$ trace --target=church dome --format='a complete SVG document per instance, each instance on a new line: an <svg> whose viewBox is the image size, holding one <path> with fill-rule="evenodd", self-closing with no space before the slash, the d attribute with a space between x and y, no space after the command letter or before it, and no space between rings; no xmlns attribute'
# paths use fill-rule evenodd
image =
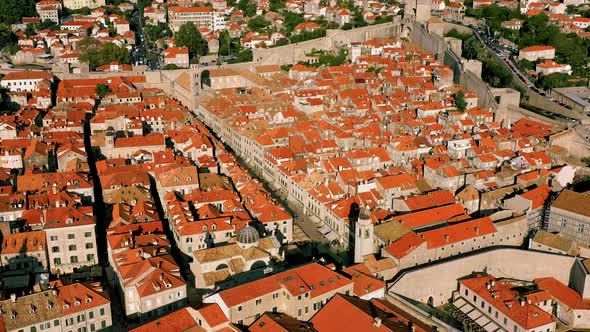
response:
<svg viewBox="0 0 590 332"><path fill-rule="evenodd" d="M249 225L247 225L244 227L238 232L237 237L237 241L240 246L240 247L245 248L258 245L259 241L259 234L257 230L253 227Z"/></svg>

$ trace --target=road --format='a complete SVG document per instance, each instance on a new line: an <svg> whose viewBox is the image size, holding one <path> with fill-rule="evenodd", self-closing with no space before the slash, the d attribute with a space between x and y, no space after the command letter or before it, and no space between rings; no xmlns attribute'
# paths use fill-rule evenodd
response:
<svg viewBox="0 0 590 332"><path fill-rule="evenodd" d="M135 32L136 36L136 43L135 48L132 54L133 56L132 63L139 65L147 64L150 69L154 70L158 69L160 65L159 58L155 59L148 59L149 54L157 54L150 49L148 45L148 40L149 36L144 32L143 27L143 21L139 14L141 12L136 10L131 19L133 21L136 28Z"/></svg>
<svg viewBox="0 0 590 332"><path fill-rule="evenodd" d="M495 39L490 29L486 24L485 28L468 26L458 22L451 22L469 28L482 44L495 56L497 61L503 63L504 67L508 68L512 75L520 85L527 89L529 94L538 94L541 98L545 98L549 103L553 103L558 108L563 108L567 105L558 102L550 97L546 91L537 87L530 81L526 75L522 73L511 57L518 54L518 50L514 48L508 47L501 44ZM584 116L573 111L567 112L570 116L550 110L539 110L538 113L563 121L575 124L580 124L579 119Z"/></svg>

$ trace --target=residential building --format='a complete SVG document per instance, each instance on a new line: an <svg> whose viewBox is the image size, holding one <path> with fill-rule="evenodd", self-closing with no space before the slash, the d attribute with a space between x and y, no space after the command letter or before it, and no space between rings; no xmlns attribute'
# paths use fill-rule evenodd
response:
<svg viewBox="0 0 590 332"><path fill-rule="evenodd" d="M520 30L524 21L516 18L510 20L502 22L502 27L507 29L516 30Z"/></svg>
<svg viewBox="0 0 590 332"><path fill-rule="evenodd" d="M218 331L236 332L241 331L232 325L224 315L220 307L216 304L210 304L198 309L191 307L185 307L152 321L130 330L130 332L149 332L157 330L170 331L182 331L197 330L217 332Z"/></svg>
<svg viewBox="0 0 590 332"><path fill-rule="evenodd" d="M55 0L44 0L36 3L36 10L38 14L41 21L42 22L49 20L59 24L59 15L62 9L62 2Z"/></svg>
<svg viewBox="0 0 590 332"><path fill-rule="evenodd" d="M241 325L249 325L266 312L282 312L302 320L306 320L310 318L337 293L348 295L352 293L353 281L317 263L311 263L287 271L215 293L205 298L204 303L217 303L231 322Z"/></svg>
<svg viewBox="0 0 590 332"><path fill-rule="evenodd" d="M550 46L531 46L521 49L519 52L519 57L518 55L519 60L525 59L529 61L535 61L539 59L552 60L555 56L555 48Z"/></svg>
<svg viewBox="0 0 590 332"><path fill-rule="evenodd" d="M116 275L116 281L120 289L126 315L143 318L151 318L161 316L176 310L184 306L186 302L187 292L187 286L180 274L179 266L163 247L152 250L140 247L112 254L113 268Z"/></svg>
<svg viewBox="0 0 590 332"><path fill-rule="evenodd" d="M214 11L212 7L194 7L172 6L168 8L168 21L173 32L179 31L180 26L186 23L193 23L197 28L202 27L206 27L213 30L215 21L218 13Z"/></svg>
<svg viewBox="0 0 590 332"><path fill-rule="evenodd" d="M92 211L92 206L75 208L69 207L52 207L43 211L42 220L43 228L45 232L48 251L49 264L51 273L58 274L65 274L74 272L75 268L94 265L98 263L96 240L95 223Z"/></svg>
<svg viewBox="0 0 590 332"><path fill-rule="evenodd" d="M189 51L187 47L171 47L164 50L164 65L175 65L178 67L185 68L189 66L190 62Z"/></svg>
<svg viewBox="0 0 590 332"><path fill-rule="evenodd" d="M63 0L63 6L66 8L74 10L79 9L86 7L91 9L105 6L105 0Z"/></svg>
<svg viewBox="0 0 590 332"><path fill-rule="evenodd" d="M22 296L12 295L10 299L0 301L1 310L0 315L0 329L7 332L36 331L48 330L57 332L62 331L97 331L107 329L112 326L111 307L107 292L97 283L75 283L68 285L63 285L59 280L52 283L50 289Z"/></svg>
<svg viewBox="0 0 590 332"><path fill-rule="evenodd" d="M47 255L46 237L44 231L33 231L29 232L8 234L3 234L0 251L0 265L3 271L10 271L13 273L32 274L45 272L49 272L49 267Z"/></svg>
<svg viewBox="0 0 590 332"><path fill-rule="evenodd" d="M553 73L561 73L571 75L573 71L569 64L560 64L554 61L550 60L545 61L537 64L535 71L538 75L549 75Z"/></svg>
<svg viewBox="0 0 590 332"><path fill-rule="evenodd" d="M559 195L551 205L547 229L550 232L558 232L564 237L575 240L579 243L585 245L590 244L590 205L587 204L590 199L590 195L586 193L578 193L565 188Z"/></svg>
<svg viewBox="0 0 590 332"><path fill-rule="evenodd" d="M488 319L492 320L494 324L490 324L490 328L495 327L507 331L522 331L526 332L539 331L555 332L557 318L552 315L553 308L550 302L550 298L546 292L542 291L524 293L519 284L508 279L497 279L490 275L478 275L458 280L459 286L453 305L461 307L466 303L479 312L484 313Z"/></svg>
<svg viewBox="0 0 590 332"><path fill-rule="evenodd" d="M53 76L51 73L43 71L18 71L16 72L11 72L4 76L0 81L0 87L12 92L33 91L38 91L48 86L51 90L54 80Z"/></svg>

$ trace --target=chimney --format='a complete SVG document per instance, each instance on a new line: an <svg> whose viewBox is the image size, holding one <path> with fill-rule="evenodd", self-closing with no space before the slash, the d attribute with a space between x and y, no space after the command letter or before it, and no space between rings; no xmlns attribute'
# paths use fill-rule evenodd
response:
<svg viewBox="0 0 590 332"><path fill-rule="evenodd" d="M16 302L16 295L15 293L11 293L10 296L11 302L14 303Z"/></svg>
<svg viewBox="0 0 590 332"><path fill-rule="evenodd" d="M495 285L495 280L492 280L491 282L491 286L494 287Z"/></svg>
<svg viewBox="0 0 590 332"><path fill-rule="evenodd" d="M449 235L447 234L445 234L444 237L445 242L449 242Z"/></svg>
<svg viewBox="0 0 590 332"><path fill-rule="evenodd" d="M382 322L381 318L377 317L376 317L374 318L373 319L373 326L376 328L380 328L382 323Z"/></svg>
<svg viewBox="0 0 590 332"><path fill-rule="evenodd" d="M475 227L474 230L475 230L475 234L478 235L479 235L479 227Z"/></svg>
<svg viewBox="0 0 590 332"><path fill-rule="evenodd" d="M520 299L520 306L523 307L524 307L525 303L525 300L524 299Z"/></svg>

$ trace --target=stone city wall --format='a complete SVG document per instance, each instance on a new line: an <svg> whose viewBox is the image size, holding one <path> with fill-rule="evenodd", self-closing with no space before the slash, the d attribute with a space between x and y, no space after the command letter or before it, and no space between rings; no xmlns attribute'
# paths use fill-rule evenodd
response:
<svg viewBox="0 0 590 332"><path fill-rule="evenodd" d="M573 257L509 248L498 248L468 256L404 272L388 284L388 293L394 293L426 303L432 298L433 305L438 306L447 302L457 288L457 279L475 272L480 272L486 270L490 274L498 278L513 278L523 280L530 280L541 277L552 276L568 286L570 279L570 272L577 258Z"/></svg>
<svg viewBox="0 0 590 332"><path fill-rule="evenodd" d="M393 22L386 23L359 28L348 30L328 30L325 37L310 40L298 43L277 47L253 49L253 60L256 65L277 65L297 63L299 61L305 61L306 57L313 49L320 50L335 51L350 44L352 42L363 42L377 37L384 38L389 38L401 34L401 17L395 16Z"/></svg>

